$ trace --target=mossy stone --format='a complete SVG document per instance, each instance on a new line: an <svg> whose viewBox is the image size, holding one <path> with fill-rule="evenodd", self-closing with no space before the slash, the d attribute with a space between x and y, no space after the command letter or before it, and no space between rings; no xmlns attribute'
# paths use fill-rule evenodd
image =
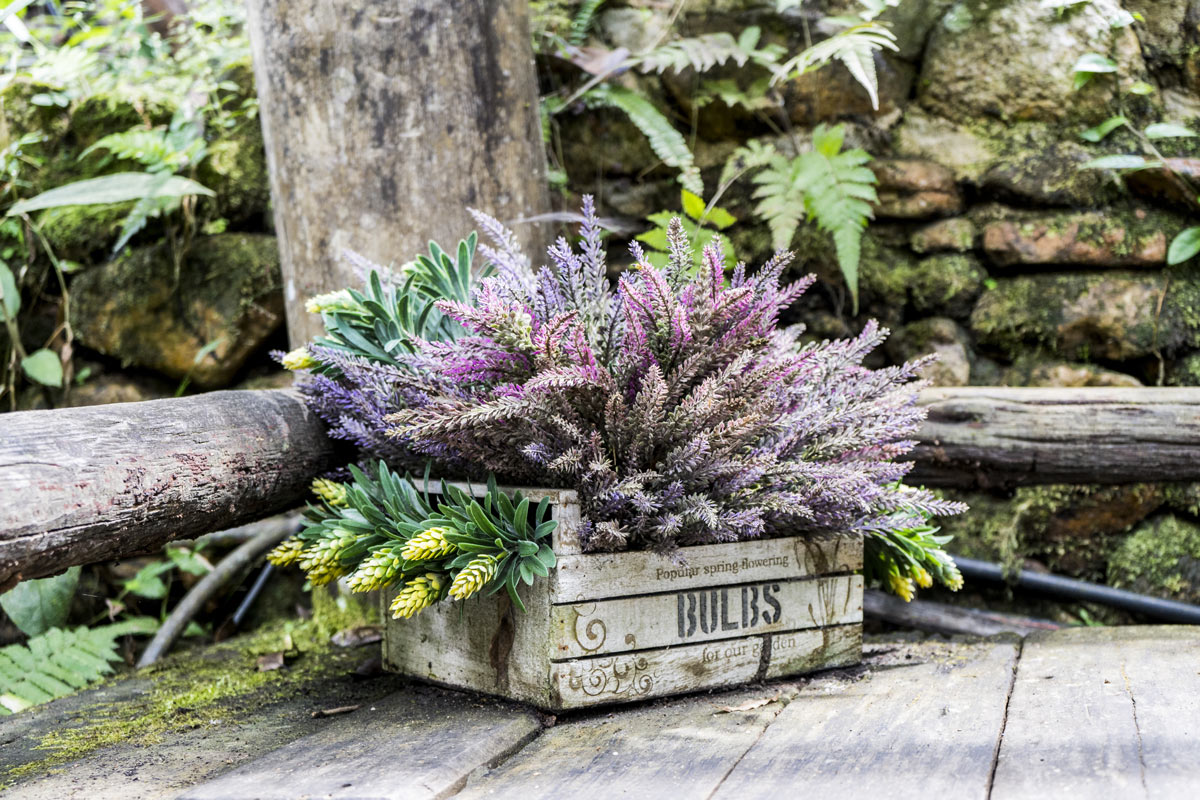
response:
<svg viewBox="0 0 1200 800"><path fill-rule="evenodd" d="M967 253L952 253L932 256L918 261L912 266L909 281L909 292L913 308L922 314L941 314L955 318L964 318L969 315L976 300L983 290L987 272L975 257Z"/></svg>
<svg viewBox="0 0 1200 800"><path fill-rule="evenodd" d="M124 221L134 204L126 203L58 207L43 210L37 218L38 226L58 258L87 263L107 255L119 237Z"/></svg>
<svg viewBox="0 0 1200 800"><path fill-rule="evenodd" d="M1171 515L1164 515L1148 521L1137 527L1113 554L1109 566L1109 582L1117 587L1191 603L1200 603L1200 524Z"/></svg>

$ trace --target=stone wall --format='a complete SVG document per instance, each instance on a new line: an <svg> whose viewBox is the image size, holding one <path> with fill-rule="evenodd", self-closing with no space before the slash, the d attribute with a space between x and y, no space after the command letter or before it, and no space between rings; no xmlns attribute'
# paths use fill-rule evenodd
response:
<svg viewBox="0 0 1200 800"><path fill-rule="evenodd" d="M695 151L710 191L725 157L746 138L765 138L786 151L803 144L812 125L845 122L849 141L873 154L880 199L865 245L861 276L862 314L854 319L829 245L810 230L797 236L801 271L816 271L824 279L799 316L816 336L846 335L874 316L894 329L885 354L894 362L932 351L942 356L928 376L938 385L1091 386L1200 385L1200 265L1166 266L1167 247L1175 234L1197 220L1195 200L1161 169L1123 179L1111 171L1079 169L1101 155L1142 152L1138 138L1122 129L1093 145L1078 133L1121 112L1138 128L1163 120L1200 127L1200 1L1092 0L1061 10L1037 0L905 0L882 16L898 36L898 52L877 56L881 106L873 111L865 93L839 65L784 83L778 111L757 115L717 103L691 108L696 75L625 76L681 121L695 119ZM1191 487L1045 487L1004 495L972 494L973 514L949 525L962 551L1015 564L1029 558L1062 572L1186 599L1200 600L1200 551L1192 506L1180 499ZM608 212L634 217L678 205L676 185L629 124L615 114L591 112L562 120L559 139L572 191L595 191ZM830 0L777 14L773 1L712 0L687 4L678 24L689 35L759 25L767 38L796 50L807 33L822 36L821 16L854 10L856 3ZM634 49L664 24L664 3L607 3L598 25L604 45ZM749 187L735 186L721 201L743 222L730 231L740 257L754 264L769 255L769 238L753 218ZM1119 67L1075 90L1072 67L1086 53L1103 53ZM1156 140L1164 156L1188 159L1200 152L1197 139ZM1125 27L1113 26L1124 11L1144 17ZM1151 95L1129 93L1137 81L1155 87ZM1182 161L1179 169L1193 171L1199 161Z"/></svg>

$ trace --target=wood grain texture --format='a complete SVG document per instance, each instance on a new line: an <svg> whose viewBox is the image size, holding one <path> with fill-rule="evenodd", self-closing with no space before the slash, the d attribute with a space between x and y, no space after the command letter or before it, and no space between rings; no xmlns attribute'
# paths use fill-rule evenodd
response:
<svg viewBox="0 0 1200 800"><path fill-rule="evenodd" d="M308 412L298 394L288 390L214 392L193 397L106 406L10 413L0 417L0 591L18 580L52 574L70 566L157 550L165 543L252 521L301 503L312 477L330 466L334 451L317 417Z"/></svg>
<svg viewBox="0 0 1200 800"><path fill-rule="evenodd" d="M327 798L331 800L430 800L455 794L474 770L491 764L524 745L541 731L541 723L531 711L493 704L482 706L463 696L425 697L405 690L342 717L330 718L328 728L286 745L265 756L182 794L179 800L295 800L299 798Z"/></svg>
<svg viewBox="0 0 1200 800"><path fill-rule="evenodd" d="M933 797L952 797L956 800L985 800L1017 654L1017 646L1012 642L971 644L928 642L875 649L865 660L867 674L858 680L833 677L808 682L740 761L713 796L713 800L750 800L796 796L796 787L803 787L803 796L825 799L874 798L926 800Z"/></svg>
<svg viewBox="0 0 1200 800"><path fill-rule="evenodd" d="M917 600L907 601L878 589L869 589L864 592L863 605L865 617L882 620L898 626L947 635L991 636L1009 632L1022 637L1039 630L1056 630L1064 626L1050 621L1030 618L984 609L969 608L931 601Z"/></svg>
<svg viewBox="0 0 1200 800"><path fill-rule="evenodd" d="M919 400L929 413L918 437L919 443L911 458L917 462L910 481L941 486L1003 486L1056 483L1127 483L1200 479L1200 388L1103 388L1051 389L986 387L965 387L924 390Z"/></svg>
<svg viewBox="0 0 1200 800"><path fill-rule="evenodd" d="M1200 795L1200 626L1162 626L1127 628L1079 628L1035 634L1026 640L1015 682L992 792L993 800L1049 799L1086 797L1191 798Z"/></svg>
<svg viewBox="0 0 1200 800"><path fill-rule="evenodd" d="M707 798L746 750L756 741L793 691L760 687L728 693L703 696L639 707L613 715L590 716L553 727L500 766L471 781L454 800L568 800L610 800L614 798ZM755 705L744 711L724 713L719 709Z"/></svg>
<svg viewBox="0 0 1200 800"><path fill-rule="evenodd" d="M675 558L647 552L602 553L582 555L565 555L559 559L552 587L552 601L559 603L668 591L676 591L708 586L802 578L814 575L855 571L862 568L862 537L857 535L755 540L739 543L735 559L729 546L721 544L679 548Z"/></svg>
<svg viewBox="0 0 1200 800"><path fill-rule="evenodd" d="M250 0L248 18L287 306L288 328L294 347L322 332L319 317L303 312L303 299L362 282L341 254L349 248L381 264L402 263L425 251L430 238L449 248L477 227L466 210L469 205L507 222L550 210L526 0L383 0L367 4L345 0ZM527 224L513 227L527 254L540 264L544 251L538 230Z"/></svg>

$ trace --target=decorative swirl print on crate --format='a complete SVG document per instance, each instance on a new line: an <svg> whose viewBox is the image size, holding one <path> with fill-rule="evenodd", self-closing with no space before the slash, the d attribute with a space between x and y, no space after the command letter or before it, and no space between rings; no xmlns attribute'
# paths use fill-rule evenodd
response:
<svg viewBox="0 0 1200 800"><path fill-rule="evenodd" d="M644 656L634 654L597 660L585 666L586 672L576 672L576 665L572 665L569 681L570 688L591 697L607 694L634 697L650 693L655 684L657 674L650 673L650 664Z"/></svg>
<svg viewBox="0 0 1200 800"><path fill-rule="evenodd" d="M586 652L593 652L603 646L607 635L606 626L603 620L597 617L587 620L595 613L597 604L593 603L583 606L572 606L572 610L575 614L574 635L577 644Z"/></svg>

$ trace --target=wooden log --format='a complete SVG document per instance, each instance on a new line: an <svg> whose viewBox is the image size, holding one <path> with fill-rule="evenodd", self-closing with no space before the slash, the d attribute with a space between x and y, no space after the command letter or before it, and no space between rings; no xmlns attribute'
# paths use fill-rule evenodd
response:
<svg viewBox="0 0 1200 800"><path fill-rule="evenodd" d="M915 600L908 602L879 590L869 589L864 592L863 612L865 617L919 630L948 635L991 636L1004 633L1012 633L1023 637L1038 631L1057 630L1063 627L1057 623L987 610L955 606L931 601Z"/></svg>
<svg viewBox="0 0 1200 800"><path fill-rule="evenodd" d="M926 389L919 398L930 414L919 435L919 443L911 458L917 462L909 481L934 486L1004 487L1025 484L1076 483L1111 483L1200 480L1200 388L1109 388L1053 389L989 387Z"/></svg>
<svg viewBox="0 0 1200 800"><path fill-rule="evenodd" d="M388 0L366 4L352 0L250 0L248 16L285 289L289 335L296 346L321 333L319 318L302 310L306 297L360 283L341 255L348 248L382 264L401 263L424 251L430 238L449 248L475 227L465 208L472 206L506 221L543 213L549 208L535 74L525 0ZM543 254L537 229L523 224L514 230L531 258Z"/></svg>
<svg viewBox="0 0 1200 800"><path fill-rule="evenodd" d="M89 563L159 549L164 543L252 521L301 503L312 477L332 465L334 449L317 418L307 410L298 394L290 390L214 392L194 397L105 406L10 413L0 419L0 591L23 579L52 574L72 565Z"/></svg>

